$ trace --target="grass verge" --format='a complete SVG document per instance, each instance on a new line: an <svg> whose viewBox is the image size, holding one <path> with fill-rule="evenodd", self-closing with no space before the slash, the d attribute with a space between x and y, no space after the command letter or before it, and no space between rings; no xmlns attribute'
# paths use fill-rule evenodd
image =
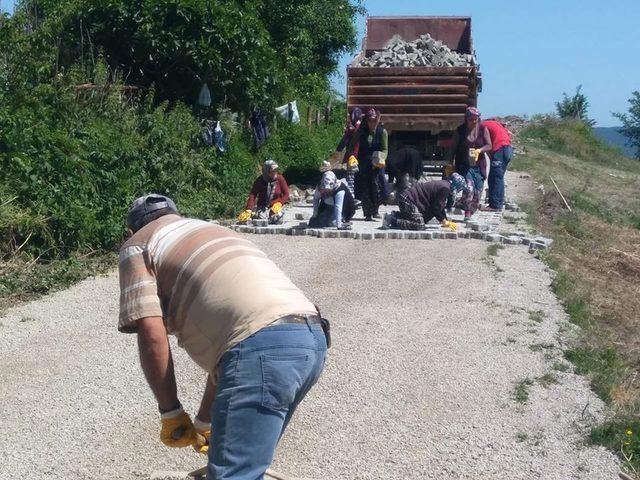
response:
<svg viewBox="0 0 640 480"><path fill-rule="evenodd" d="M520 203L537 229L554 239L554 247L543 258L556 273L552 286L573 323L581 327L581 334L575 346L564 354L575 366L576 372L588 376L595 393L612 407L613 420L594 428L591 437L593 443L607 446L616 451L631 472L640 471L640 456L636 435L640 430L640 389L635 381L640 365L640 334L638 316L640 309L640 234L638 218L640 210L640 162L624 157L618 151L600 143L590 129L579 123L547 120L528 126L520 132L519 141L527 153L514 159L514 169L528 171L541 186L535 199ZM552 178L568 201L572 211L568 211L553 184Z"/></svg>

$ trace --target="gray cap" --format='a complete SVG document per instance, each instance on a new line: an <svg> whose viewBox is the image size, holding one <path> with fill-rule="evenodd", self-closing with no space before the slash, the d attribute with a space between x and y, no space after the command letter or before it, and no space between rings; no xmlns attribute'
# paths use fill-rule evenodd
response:
<svg viewBox="0 0 640 480"><path fill-rule="evenodd" d="M149 194L138 198L132 203L127 216L127 225L134 233L144 226L143 222L146 215L162 209L168 209L177 214L178 214L178 211L174 201L167 197L157 194Z"/></svg>

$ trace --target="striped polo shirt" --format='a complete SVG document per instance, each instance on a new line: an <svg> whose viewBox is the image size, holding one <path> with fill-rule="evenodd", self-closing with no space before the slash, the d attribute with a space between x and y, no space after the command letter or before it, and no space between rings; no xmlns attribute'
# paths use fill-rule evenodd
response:
<svg viewBox="0 0 640 480"><path fill-rule="evenodd" d="M198 220L183 218L177 215L165 215L147 225L134 234L121 248L119 265L120 281L120 312L118 329L122 332L135 332L138 319L154 316L163 317L168 333L176 335L180 345L199 366L213 374L220 358L229 348L283 316L291 314L317 314L315 307L276 265L255 245L229 229Z"/></svg>

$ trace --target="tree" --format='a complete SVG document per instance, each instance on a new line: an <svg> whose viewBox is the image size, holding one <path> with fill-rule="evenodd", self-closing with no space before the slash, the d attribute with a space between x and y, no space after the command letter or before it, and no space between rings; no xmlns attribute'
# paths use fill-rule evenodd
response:
<svg viewBox="0 0 640 480"><path fill-rule="evenodd" d="M361 8L345 0L38 0L23 0L17 10L32 24L37 23L37 29L24 28L42 39L41 43L55 50L55 74L78 64L88 70L99 54L108 65L111 72L119 72L126 82L146 88L153 86L157 103L165 100L194 103L203 83L207 83L212 93L213 108L224 106L238 112L248 112L252 105L268 108L294 95L311 100L328 91L328 76L335 71L340 54L355 48L356 31L354 21ZM32 20L37 5L37 22Z"/></svg>
<svg viewBox="0 0 640 480"><path fill-rule="evenodd" d="M640 91L634 91L631 98L628 101L630 105L628 113L613 113L613 115L621 121L623 126L619 130L628 140L628 144L636 148L636 157L640 159Z"/></svg>
<svg viewBox="0 0 640 480"><path fill-rule="evenodd" d="M595 125L595 121L588 118L587 113L589 106L588 98L583 94L581 92L582 85L578 85L576 92L571 98L564 92L562 102L555 102L557 114L561 119L568 119L579 120L592 127Z"/></svg>

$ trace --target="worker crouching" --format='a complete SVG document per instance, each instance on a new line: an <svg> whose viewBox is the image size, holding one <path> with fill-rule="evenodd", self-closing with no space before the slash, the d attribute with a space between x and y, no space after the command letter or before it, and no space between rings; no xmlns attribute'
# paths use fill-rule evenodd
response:
<svg viewBox="0 0 640 480"><path fill-rule="evenodd" d="M313 214L309 221L309 227L313 228L334 227L341 229L350 229L349 223L356 212L355 201L348 186L347 180L337 180L336 176L333 171L323 172L322 179L315 191L313 199Z"/></svg>
<svg viewBox="0 0 640 480"><path fill-rule="evenodd" d="M285 178L278 170L280 168L274 160L269 160L264 163L262 174L255 181L248 197L245 209L238 217L238 223L245 223L252 219L267 220L269 224L282 224L284 216L284 205L289 202L289 188Z"/></svg>
<svg viewBox="0 0 640 480"><path fill-rule="evenodd" d="M161 420L160 440L169 447L193 447L199 452L208 454L207 479L255 480L263 477L272 460L277 443L298 405L318 379L323 369L328 341L328 322L323 320L315 306L257 246L229 229L203 221L180 217L173 201L160 195L149 195L136 200L129 211L127 223L132 236L122 247L120 253L120 314L118 328L121 332L136 333L142 370L157 401ZM172 355L166 334L173 334L194 362L209 375L197 415L193 423L178 399Z"/></svg>

